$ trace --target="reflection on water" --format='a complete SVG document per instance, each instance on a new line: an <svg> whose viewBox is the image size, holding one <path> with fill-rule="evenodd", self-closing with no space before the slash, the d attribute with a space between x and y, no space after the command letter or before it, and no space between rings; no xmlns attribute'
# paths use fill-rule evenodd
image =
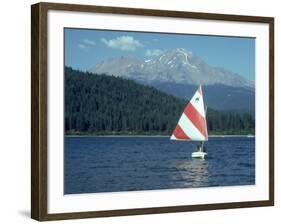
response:
<svg viewBox="0 0 281 224"><path fill-rule="evenodd" d="M208 162L207 160L197 159L191 159L193 160L183 161L177 161L176 166L179 171L181 177L183 181L183 186L186 187L197 187L208 186Z"/></svg>
<svg viewBox="0 0 281 224"><path fill-rule="evenodd" d="M171 141L167 138L131 137L82 137L84 138L75 137L69 138L65 137L65 171L64 178L65 194L80 193L128 191L145 190L199 187L244 185L255 184L255 138L210 138L206 144L208 151L208 157L204 160L191 158L191 153L196 149L196 143L192 142L179 142Z"/></svg>

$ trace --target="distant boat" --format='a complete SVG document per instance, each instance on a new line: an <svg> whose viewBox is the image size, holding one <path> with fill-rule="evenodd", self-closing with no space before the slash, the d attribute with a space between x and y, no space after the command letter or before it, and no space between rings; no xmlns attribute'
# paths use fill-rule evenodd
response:
<svg viewBox="0 0 281 224"><path fill-rule="evenodd" d="M203 94L201 84L185 108L170 138L171 140L194 141L198 141L201 143L197 146L197 150L190 155L194 158L199 158L204 159L207 155L206 150L205 152L204 142L208 140L208 135L206 119L206 114L207 108L205 109L204 105Z"/></svg>

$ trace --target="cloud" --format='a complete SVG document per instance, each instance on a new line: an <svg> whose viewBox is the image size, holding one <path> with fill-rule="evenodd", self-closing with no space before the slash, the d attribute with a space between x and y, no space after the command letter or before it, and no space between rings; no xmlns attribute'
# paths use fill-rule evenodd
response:
<svg viewBox="0 0 281 224"><path fill-rule="evenodd" d="M152 57L161 55L163 52L163 50L157 49L148 49L147 51L146 49L145 55L149 57Z"/></svg>
<svg viewBox="0 0 281 224"><path fill-rule="evenodd" d="M124 51L134 51L138 48L144 47L142 46L144 45L140 43L139 40L134 39L134 37L130 36L120 36L114 39L108 40L107 40L104 38L101 39L101 43L102 42L106 45L111 48L118 49Z"/></svg>
<svg viewBox="0 0 281 224"><path fill-rule="evenodd" d="M94 41L87 39L83 39L78 45L79 48L83 50L87 50L90 46L91 47L95 46L95 41Z"/></svg>
<svg viewBox="0 0 281 224"><path fill-rule="evenodd" d="M95 41L90 40L88 39L84 39L83 42L85 44L93 46L95 45Z"/></svg>
<svg viewBox="0 0 281 224"><path fill-rule="evenodd" d="M78 47L81 49L85 49L87 47L83 44L78 44Z"/></svg>

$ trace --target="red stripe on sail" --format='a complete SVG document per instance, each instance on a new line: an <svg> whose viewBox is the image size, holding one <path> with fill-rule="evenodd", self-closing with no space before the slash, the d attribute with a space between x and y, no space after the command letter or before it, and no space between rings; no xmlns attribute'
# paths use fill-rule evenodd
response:
<svg viewBox="0 0 281 224"><path fill-rule="evenodd" d="M173 130L173 135L178 139L190 140L188 139L190 139L181 128L179 125L176 125L176 127L174 131Z"/></svg>
<svg viewBox="0 0 281 224"><path fill-rule="evenodd" d="M204 117L197 111L191 103L189 103L186 107L184 111L185 114L194 125L201 133L206 138L207 138L207 134L206 121Z"/></svg>

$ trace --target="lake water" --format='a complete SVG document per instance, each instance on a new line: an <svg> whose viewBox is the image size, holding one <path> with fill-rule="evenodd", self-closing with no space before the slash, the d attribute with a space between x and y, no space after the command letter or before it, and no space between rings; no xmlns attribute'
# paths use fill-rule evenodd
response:
<svg viewBox="0 0 281 224"><path fill-rule="evenodd" d="M170 141L168 137L65 137L64 188L65 194L127 191L162 189L187 188L222 186L251 185L255 184L255 138L239 137L216 137L210 138L206 144L208 156L205 160L195 159L191 159L191 153L196 149L196 142Z"/></svg>

